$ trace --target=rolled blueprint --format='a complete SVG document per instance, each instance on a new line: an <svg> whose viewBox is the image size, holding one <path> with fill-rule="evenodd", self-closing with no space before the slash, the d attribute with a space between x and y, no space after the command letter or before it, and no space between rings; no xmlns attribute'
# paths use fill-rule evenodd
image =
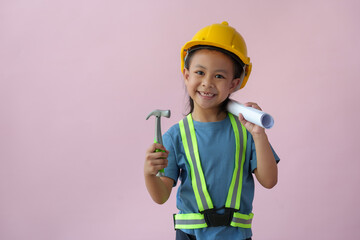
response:
<svg viewBox="0 0 360 240"><path fill-rule="evenodd" d="M241 113L247 121L267 129L270 129L274 124L274 120L271 115L251 107L248 107L241 104L236 101L230 99L230 100L227 106L227 110L231 113L237 116Z"/></svg>

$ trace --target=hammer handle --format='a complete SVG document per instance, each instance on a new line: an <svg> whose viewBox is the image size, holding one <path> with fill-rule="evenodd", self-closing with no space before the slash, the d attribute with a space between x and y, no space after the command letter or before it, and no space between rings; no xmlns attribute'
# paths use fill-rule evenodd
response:
<svg viewBox="0 0 360 240"><path fill-rule="evenodd" d="M160 169L162 170L159 170L156 176L161 177L165 176L165 174L164 169ZM166 152L164 150L156 149L155 152ZM154 142L154 143L158 143L155 139Z"/></svg>

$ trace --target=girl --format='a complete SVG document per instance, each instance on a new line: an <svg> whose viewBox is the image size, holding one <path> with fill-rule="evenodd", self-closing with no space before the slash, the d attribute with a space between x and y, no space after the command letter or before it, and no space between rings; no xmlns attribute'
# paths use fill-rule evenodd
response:
<svg viewBox="0 0 360 240"><path fill-rule="evenodd" d="M252 205L254 194L254 186L253 173L264 188L273 188L277 182L277 163L279 159L271 147L264 129L245 120L242 115L234 116L226 111L226 107L230 94L245 86L251 70L251 64L247 54L245 42L239 33L225 22L221 24L214 24L200 30L190 42L186 43L181 52L182 69L186 88L189 98L190 112L188 116L172 127L163 135L164 146L157 144L153 144L147 149L144 167L144 173L146 186L153 200L157 203L162 204L166 202L179 177L181 182L177 194L177 206L179 210L179 214L174 215L174 223L176 231L176 239L251 239ZM157 172L165 167L165 177L156 177ZM261 110L257 103L246 103L245 105ZM154 152L160 148L163 152Z"/></svg>

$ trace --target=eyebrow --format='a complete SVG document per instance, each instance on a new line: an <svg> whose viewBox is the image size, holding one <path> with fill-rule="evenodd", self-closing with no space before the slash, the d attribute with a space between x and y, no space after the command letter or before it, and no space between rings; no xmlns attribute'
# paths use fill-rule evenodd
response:
<svg viewBox="0 0 360 240"><path fill-rule="evenodd" d="M228 73L226 70L222 69L217 69L219 70L215 70L215 72ZM203 69L207 69L207 68L199 64L195 65L195 67L198 67Z"/></svg>
<svg viewBox="0 0 360 240"><path fill-rule="evenodd" d="M197 67L205 69L207 68L199 64L198 64L194 66Z"/></svg>

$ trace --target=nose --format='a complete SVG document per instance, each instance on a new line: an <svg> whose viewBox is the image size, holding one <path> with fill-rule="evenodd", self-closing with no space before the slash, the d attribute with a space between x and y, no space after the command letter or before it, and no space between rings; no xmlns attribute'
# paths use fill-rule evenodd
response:
<svg viewBox="0 0 360 240"><path fill-rule="evenodd" d="M202 80L202 86L205 87L213 87L213 84L211 76L207 75L208 76L204 76Z"/></svg>

